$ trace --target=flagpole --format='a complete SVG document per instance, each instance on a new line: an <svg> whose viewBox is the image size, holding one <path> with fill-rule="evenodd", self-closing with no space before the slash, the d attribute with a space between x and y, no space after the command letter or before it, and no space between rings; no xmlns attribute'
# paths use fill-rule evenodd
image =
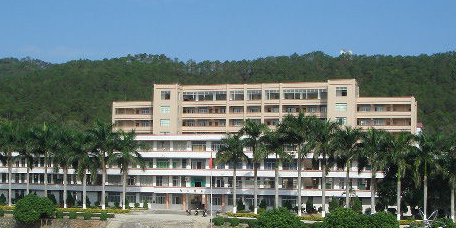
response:
<svg viewBox="0 0 456 228"><path fill-rule="evenodd" d="M210 168L210 227L212 228L212 222L213 224L212 220L213 216L212 215L212 208L213 204L212 199L213 201L212 196L212 171L213 165L212 154L212 150L211 152L211 156L210 163L211 161Z"/></svg>

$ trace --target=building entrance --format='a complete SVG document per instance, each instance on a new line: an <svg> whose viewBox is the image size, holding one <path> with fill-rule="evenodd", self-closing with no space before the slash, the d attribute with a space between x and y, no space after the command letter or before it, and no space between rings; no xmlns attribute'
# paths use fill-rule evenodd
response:
<svg viewBox="0 0 456 228"><path fill-rule="evenodd" d="M190 195L190 209L194 210L198 209L200 209L198 210L203 209L204 205L202 203L202 195Z"/></svg>

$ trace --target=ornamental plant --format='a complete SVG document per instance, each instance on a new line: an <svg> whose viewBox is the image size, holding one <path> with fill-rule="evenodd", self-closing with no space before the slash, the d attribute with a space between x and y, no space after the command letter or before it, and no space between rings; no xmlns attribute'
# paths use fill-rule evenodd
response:
<svg viewBox="0 0 456 228"><path fill-rule="evenodd" d="M15 207L13 211L13 215L16 220L22 223L31 224L43 218L53 218L55 211L55 206L49 198L45 197L39 197L33 194L29 194L22 199L17 202Z"/></svg>
<svg viewBox="0 0 456 228"><path fill-rule="evenodd" d="M300 228L304 227L304 223L301 222L300 219L290 212L288 209L282 207L280 208L274 209L266 211L260 214L257 220L257 224L256 224L258 228Z"/></svg>

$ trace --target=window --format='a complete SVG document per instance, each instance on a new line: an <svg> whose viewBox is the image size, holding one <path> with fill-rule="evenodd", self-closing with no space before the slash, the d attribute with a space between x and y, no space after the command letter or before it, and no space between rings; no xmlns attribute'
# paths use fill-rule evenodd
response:
<svg viewBox="0 0 456 228"><path fill-rule="evenodd" d="M307 94L307 98L305 99L318 99L318 89L308 89L306 90Z"/></svg>
<svg viewBox="0 0 456 228"><path fill-rule="evenodd" d="M155 203L158 204L164 204L166 203L166 199L165 194L156 194L155 199Z"/></svg>
<svg viewBox="0 0 456 228"><path fill-rule="evenodd" d="M161 176L156 176L156 186L163 186L163 177Z"/></svg>
<svg viewBox="0 0 456 228"><path fill-rule="evenodd" d="M137 185L136 184L136 176L128 176L127 181L128 179L127 183L128 182L127 184L131 186Z"/></svg>
<svg viewBox="0 0 456 228"><path fill-rule="evenodd" d="M244 100L244 91L242 90L239 90L235 91L230 91L230 100Z"/></svg>
<svg viewBox="0 0 456 228"><path fill-rule="evenodd" d="M347 104L345 103L336 103L335 106L335 110L338 111L347 111Z"/></svg>
<svg viewBox="0 0 456 228"><path fill-rule="evenodd" d="M196 125L201 126L208 126L209 123L208 120L198 120L197 122L198 124Z"/></svg>
<svg viewBox="0 0 456 228"><path fill-rule="evenodd" d="M375 111L377 112L381 112L385 111L384 105L375 105Z"/></svg>
<svg viewBox="0 0 456 228"><path fill-rule="evenodd" d="M172 197L172 204L182 204L181 196L179 195L173 194Z"/></svg>
<svg viewBox="0 0 456 228"><path fill-rule="evenodd" d="M187 150L187 142L185 141L174 141L173 145L173 149L176 151L183 151Z"/></svg>
<svg viewBox="0 0 456 228"><path fill-rule="evenodd" d="M242 113L243 111L242 107L233 107L232 109L233 113Z"/></svg>
<svg viewBox="0 0 456 228"><path fill-rule="evenodd" d="M242 120L238 119L234 119L236 120L232 120L232 126L242 126Z"/></svg>
<svg viewBox="0 0 456 228"><path fill-rule="evenodd" d="M320 108L320 112L325 113L327 112L327 106L321 106Z"/></svg>
<svg viewBox="0 0 456 228"><path fill-rule="evenodd" d="M120 192L108 192L108 202L120 202Z"/></svg>
<svg viewBox="0 0 456 228"><path fill-rule="evenodd" d="M346 123L346 117L336 117L336 123L345 125Z"/></svg>
<svg viewBox="0 0 456 228"><path fill-rule="evenodd" d="M251 106L253 107L249 107L248 110L249 113L256 113L260 112L260 107L258 106Z"/></svg>
<svg viewBox="0 0 456 228"><path fill-rule="evenodd" d="M157 168L169 168L169 160L167 159L157 159Z"/></svg>
<svg viewBox="0 0 456 228"><path fill-rule="evenodd" d="M206 107L202 107L198 108L198 113L208 113L208 108Z"/></svg>
<svg viewBox="0 0 456 228"><path fill-rule="evenodd" d="M161 119L160 122L160 126L165 127L169 127L170 125L170 119Z"/></svg>
<svg viewBox="0 0 456 228"><path fill-rule="evenodd" d="M215 92L216 94L216 100L226 100L226 91L217 91Z"/></svg>
<svg viewBox="0 0 456 228"><path fill-rule="evenodd" d="M183 101L196 101L196 96L197 96L195 92L183 92Z"/></svg>
<svg viewBox="0 0 456 228"><path fill-rule="evenodd" d="M306 98L306 94L304 89L285 89L287 90L283 90L283 98L286 99L304 99Z"/></svg>
<svg viewBox="0 0 456 228"><path fill-rule="evenodd" d="M307 112L312 113L316 113L317 111L317 107L308 107L307 110Z"/></svg>
<svg viewBox="0 0 456 228"><path fill-rule="evenodd" d="M275 100L280 99L280 95L279 90L265 90L266 99L269 100Z"/></svg>
<svg viewBox="0 0 456 228"><path fill-rule="evenodd" d="M141 121L141 127L149 127L150 125L150 121Z"/></svg>
<svg viewBox="0 0 456 228"><path fill-rule="evenodd" d="M347 87L336 87L336 96L347 96Z"/></svg>
<svg viewBox="0 0 456 228"><path fill-rule="evenodd" d="M129 203L135 203L136 201L136 194L134 193L126 193L126 201L127 199Z"/></svg>
<svg viewBox="0 0 456 228"><path fill-rule="evenodd" d="M160 135L169 135L171 133L169 132L160 132Z"/></svg>
<svg viewBox="0 0 456 228"><path fill-rule="evenodd" d="M206 151L206 142L204 141L192 141L192 151Z"/></svg>
<svg viewBox="0 0 456 228"><path fill-rule="evenodd" d="M247 100L261 100L261 90L247 90Z"/></svg>
<svg viewBox="0 0 456 228"><path fill-rule="evenodd" d="M163 115L164 114L170 113L170 106L161 106L160 111Z"/></svg>
<svg viewBox="0 0 456 228"><path fill-rule="evenodd" d="M173 186L178 187L179 185L179 176L173 176L172 183L173 181Z"/></svg>
<svg viewBox="0 0 456 228"><path fill-rule="evenodd" d="M170 100L170 91L161 91L161 99L164 100Z"/></svg>
<svg viewBox="0 0 456 228"><path fill-rule="evenodd" d="M274 159L266 159L264 163L264 169L267 170L272 170L276 167L275 166L276 163Z"/></svg>
<svg viewBox="0 0 456 228"><path fill-rule="evenodd" d="M212 198L213 202L212 205L222 205L222 197L220 196L213 196Z"/></svg>
<svg viewBox="0 0 456 228"><path fill-rule="evenodd" d="M271 113L278 113L279 111L279 107L277 106L269 106L265 107L266 112Z"/></svg>
<svg viewBox="0 0 456 228"><path fill-rule="evenodd" d="M374 119L374 124L377 125L385 125L385 123L384 119Z"/></svg>
<svg viewBox="0 0 456 228"><path fill-rule="evenodd" d="M150 114L150 109L148 108L145 108L141 109L141 114Z"/></svg>
<svg viewBox="0 0 456 228"><path fill-rule="evenodd" d="M360 105L359 107L359 111L366 112L370 111L371 110L371 106L369 105Z"/></svg>
<svg viewBox="0 0 456 228"><path fill-rule="evenodd" d="M219 150L221 146L221 142L219 141L213 141L211 144L211 151L217 151Z"/></svg>
<svg viewBox="0 0 456 228"><path fill-rule="evenodd" d="M370 125L370 119L358 119L358 125Z"/></svg>
<svg viewBox="0 0 456 228"><path fill-rule="evenodd" d="M195 120L183 120L183 126L195 126L196 125Z"/></svg>
<svg viewBox="0 0 456 228"><path fill-rule="evenodd" d="M143 202L148 201L149 203L153 202L153 198L152 193L140 193L140 201Z"/></svg>
<svg viewBox="0 0 456 228"><path fill-rule="evenodd" d="M327 99L327 89L319 89L320 97L320 99Z"/></svg>
<svg viewBox="0 0 456 228"><path fill-rule="evenodd" d="M205 169L205 165L206 161L203 159L192 159L191 162L192 169Z"/></svg>

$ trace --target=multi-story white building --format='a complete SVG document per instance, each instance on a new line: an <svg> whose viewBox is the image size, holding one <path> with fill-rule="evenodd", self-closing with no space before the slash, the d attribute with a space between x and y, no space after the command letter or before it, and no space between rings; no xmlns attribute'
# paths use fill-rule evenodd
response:
<svg viewBox="0 0 456 228"><path fill-rule="evenodd" d="M127 198L132 205L135 201L141 204L147 199L150 208L163 209L177 209L182 210L209 206L210 182L213 188L213 209L227 211L233 207L232 190L232 166L237 165L237 193L248 209L253 203L253 170L252 163L248 161L237 164L222 164L209 170L209 159L215 157L224 133L238 131L244 120L249 119L263 123L273 128L285 115L303 112L307 114L361 128L373 127L393 132L406 131L416 133L417 105L414 97L387 97L381 98L359 97L358 83L354 80L330 80L323 83L283 83L220 85L154 85L153 101L113 102L112 119L118 129L135 130L138 134L137 139L149 144L151 149L140 152L147 162L145 171L133 166L129 171ZM274 183L275 158L268 158L261 162L258 173L259 181L259 203L264 200L269 207L273 205L275 184L279 187L280 204L289 201L296 206L297 192L297 167L296 160L279 166L279 182ZM312 199L317 208L321 206L321 163L312 161L312 154L304 161L303 172L302 197L303 207L307 199ZM365 208L369 205L371 174L369 170L358 172L355 163L350 169L351 184L354 194L360 197ZM326 183L328 197L343 197L345 192L345 171L333 167L328 174ZM121 175L118 167L110 167L108 171L107 186L107 194L110 204L121 199ZM25 188L25 162L17 162L13 172L13 194L22 194ZM43 161L39 161L32 171L30 183L32 191L42 194L44 178L43 171ZM63 174L61 172L48 175L49 191L59 200L63 196L62 181ZM87 189L90 202L101 201L101 174L97 183L89 183ZM70 169L68 190L80 200L81 196L81 184ZM7 194L7 168L3 164L0 187ZM253 153L245 147L246 153L250 159ZM382 179L384 174L378 173L377 178Z"/></svg>

